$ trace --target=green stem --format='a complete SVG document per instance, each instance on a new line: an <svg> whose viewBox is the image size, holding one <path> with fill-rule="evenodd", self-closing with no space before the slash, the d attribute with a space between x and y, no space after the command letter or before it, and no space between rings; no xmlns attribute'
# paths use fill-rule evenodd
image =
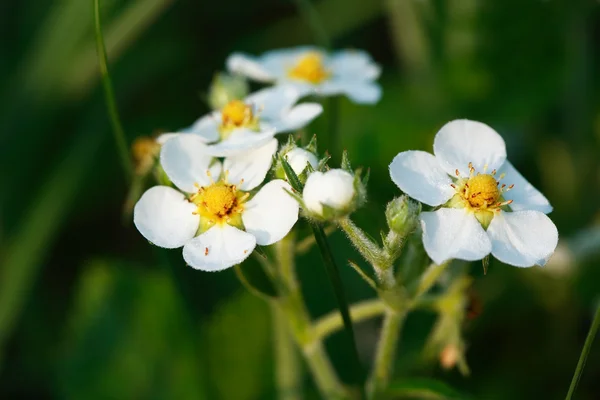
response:
<svg viewBox="0 0 600 400"><path fill-rule="evenodd" d="M368 389L368 399L375 399L387 388L394 369L394 365L399 339L401 326L405 318L405 313L397 311L388 307L385 312L384 319L379 341L377 347L375 360L372 372L367 385Z"/></svg>
<svg viewBox="0 0 600 400"><path fill-rule="evenodd" d="M132 162L130 158L124 131L120 120L117 108L112 84L107 63L107 56L101 26L99 4L99 0L94 0L94 6L95 30L96 43L99 66L102 77L105 99L117 149L120 157L121 163L127 179L131 179L133 172Z"/></svg>
<svg viewBox="0 0 600 400"><path fill-rule="evenodd" d="M347 335L350 341L351 348L351 353L353 360L354 366L353 370L354 374L354 383L364 391L364 376L357 349L355 337L349 311L348 303L346 299L342 282L339 274L339 270L335 261L325 234L321 225L312 222L311 226L325 266L326 271L332 284Z"/></svg>
<svg viewBox="0 0 600 400"><path fill-rule="evenodd" d="M600 303L597 307L593 321L587 336L576 368L571 383L569 390L566 397L566 400L570 400L572 397L577 387L586 363L587 358L596 335L600 326Z"/></svg>
<svg viewBox="0 0 600 400"><path fill-rule="evenodd" d="M276 377L276 383L279 400L297 400L302 399L301 366L296 350L296 346L292 339L286 319L281 309L274 302L271 305L273 324L273 338L275 355Z"/></svg>
<svg viewBox="0 0 600 400"><path fill-rule="evenodd" d="M295 244L293 232L275 244L275 248L279 277L278 282L281 286L277 304L288 320L289 330L302 352L322 397L328 399L343 399L348 398L348 394L342 385L325 351L321 340L316 334L297 282L294 266Z"/></svg>
<svg viewBox="0 0 600 400"><path fill-rule="evenodd" d="M385 260L380 247L375 243L358 227L352 222L349 217L344 217L337 221L340 227L346 234L350 241L359 252L376 270L381 269L386 269L390 267L390 265L383 265Z"/></svg>
<svg viewBox="0 0 600 400"><path fill-rule="evenodd" d="M316 42L321 46L327 49L331 47L331 40L322 22L318 12L310 0L294 0L294 1L299 12L312 31Z"/></svg>
<svg viewBox="0 0 600 400"><path fill-rule="evenodd" d="M364 320L375 317L384 313L386 309L385 303L378 299L374 299L372 300L368 300L355 304L350 307L350 314L353 322L357 323ZM332 334L344 326L340 312L338 310L331 312L315 321L314 326L316 333L321 340Z"/></svg>
<svg viewBox="0 0 600 400"><path fill-rule="evenodd" d="M449 260L439 265L432 263L423 274L418 284L414 298L416 299L427 292L437 281L440 276L445 270L449 264L451 260Z"/></svg>

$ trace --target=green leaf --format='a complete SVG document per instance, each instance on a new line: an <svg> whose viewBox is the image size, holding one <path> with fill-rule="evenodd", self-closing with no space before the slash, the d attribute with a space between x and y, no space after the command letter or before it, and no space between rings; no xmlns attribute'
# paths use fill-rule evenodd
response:
<svg viewBox="0 0 600 400"><path fill-rule="evenodd" d="M471 397L459 393L454 389L443 382L434 379L424 378L413 378L392 382L389 387L386 393L388 399L411 399L434 400L467 400Z"/></svg>
<svg viewBox="0 0 600 400"><path fill-rule="evenodd" d="M287 161L284 157L280 157L280 161L290 184L294 190L301 193L303 189L303 185L299 178L294 171Z"/></svg>

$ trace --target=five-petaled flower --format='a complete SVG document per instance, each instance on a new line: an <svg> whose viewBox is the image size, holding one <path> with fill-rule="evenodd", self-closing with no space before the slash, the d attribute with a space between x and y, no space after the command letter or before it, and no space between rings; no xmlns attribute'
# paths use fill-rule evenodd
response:
<svg viewBox="0 0 600 400"><path fill-rule="evenodd" d="M499 134L483 123L467 120L455 120L444 125L436 135L434 143L434 155L421 151L408 151L397 154L389 167L392 180L408 195L425 204L440 208L430 212L424 212L420 215L425 250L433 261L439 264L449 259L476 260L481 259L490 253L502 262L520 267L544 265L556 248L558 237L556 226L545 214L551 212L552 208L547 199L528 182L506 159L505 143Z"/></svg>
<svg viewBox="0 0 600 400"><path fill-rule="evenodd" d="M292 87L277 86L258 91L241 100L233 100L229 102L220 110L212 112L200 118L191 126L182 130L181 133L190 133L199 136L207 145L205 149L206 153L216 157L223 157L239 154L261 146L271 140L275 134L293 131L303 128L315 118L322 113L322 105L315 103L306 103L296 104L302 95L300 91ZM159 138L159 142L163 143L178 133L166 133Z"/></svg>
<svg viewBox="0 0 600 400"><path fill-rule="evenodd" d="M375 82L380 74L380 68L366 52L357 50L342 50L329 54L319 48L306 46L295 48L269 51L258 57L254 57L243 53L234 53L227 59L227 66L230 72L241 74L258 81L296 87L302 94L313 94L321 96L327 96L345 94L354 102L362 104L373 104L379 101L381 94L381 87Z"/></svg>
<svg viewBox="0 0 600 400"><path fill-rule="evenodd" d="M261 184L271 166L272 157L277 148L277 141L272 138L260 147L242 154L228 157L222 163L207 153L207 146L198 135L179 135L166 141L161 150L160 158L163 169L171 180L181 191L165 186L155 186L146 191L136 205L134 211L134 223L143 236L155 245L166 248L178 248L183 246L183 258L193 268L208 271L219 271L240 263L250 255L256 245L269 245L282 239L291 229L297 220L299 208L297 202L285 192L292 189L284 180L273 180L266 184L253 196L251 191Z"/></svg>

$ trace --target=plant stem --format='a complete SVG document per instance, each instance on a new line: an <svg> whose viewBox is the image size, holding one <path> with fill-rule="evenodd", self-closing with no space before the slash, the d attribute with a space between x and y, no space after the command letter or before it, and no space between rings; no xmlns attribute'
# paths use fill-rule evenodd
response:
<svg viewBox="0 0 600 400"><path fill-rule="evenodd" d="M322 22L318 12L310 0L294 0L294 1L299 12L310 27L317 43L321 46L327 49L331 47L331 40Z"/></svg>
<svg viewBox="0 0 600 400"><path fill-rule="evenodd" d="M338 307L340 311L346 332L352 348L351 353L353 360L354 366L353 370L354 374L354 383L364 391L364 376L357 349L355 337L348 307L348 303L346 299L342 282L339 274L339 270L335 261L325 234L321 225L311 222L311 226L324 263L338 303Z"/></svg>
<svg viewBox="0 0 600 400"><path fill-rule="evenodd" d="M367 385L369 399L376 399L380 393L387 388L390 378L393 373L394 367L395 357L398 345L400 333L400 329L406 314L387 307L385 312L384 319L379 341L377 347L375 360L372 372Z"/></svg>
<svg viewBox="0 0 600 400"><path fill-rule="evenodd" d="M279 400L297 400L302 399L301 366L296 350L296 345L293 340L284 314L280 308L273 302L271 305L273 324L273 338L275 355L276 377L276 383Z"/></svg>
<svg viewBox="0 0 600 400"><path fill-rule="evenodd" d="M381 265L384 260L382 252L378 245L371 240L360 227L357 227L349 217L344 217L337 221L340 227L346 234L350 241L359 252L375 269L387 269L390 265Z"/></svg>
<svg viewBox="0 0 600 400"><path fill-rule="evenodd" d="M343 399L348 398L348 394L342 385L325 351L320 338L315 332L296 279L294 266L295 244L293 232L275 244L275 249L279 275L280 295L277 299L277 305L288 320L289 331L302 351L315 382L323 398L332 399Z"/></svg>
<svg viewBox="0 0 600 400"><path fill-rule="evenodd" d="M99 3L100 0L94 0L94 6L95 30L96 43L99 66L102 78L106 104L113 131L115 143L117 148L125 175L127 179L131 179L133 172L133 166L130 158L124 131L122 126L117 108L111 78L108 69L107 56L101 26Z"/></svg>
<svg viewBox="0 0 600 400"><path fill-rule="evenodd" d="M569 390L566 397L566 400L570 400L572 397L577 387L586 363L587 358L596 335L600 326L600 302L596 309L595 315L591 326L587 336L576 368L571 383Z"/></svg>
<svg viewBox="0 0 600 400"><path fill-rule="evenodd" d="M382 314L385 312L386 308L385 304L379 299L371 299L355 304L350 307L350 314L353 322L356 323ZM316 320L314 324L316 333L321 340L332 334L343 327L342 315L336 310Z"/></svg>
<svg viewBox="0 0 600 400"><path fill-rule="evenodd" d="M445 270L449 264L451 260L449 260L439 265L432 263L423 274L418 284L414 298L416 299L427 292L437 281L440 276Z"/></svg>

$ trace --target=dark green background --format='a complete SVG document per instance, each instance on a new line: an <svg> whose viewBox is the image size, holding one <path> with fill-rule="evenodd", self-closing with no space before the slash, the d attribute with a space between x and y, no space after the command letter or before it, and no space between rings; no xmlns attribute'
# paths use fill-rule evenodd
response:
<svg viewBox="0 0 600 400"><path fill-rule="evenodd" d="M0 1L0 261L0 398L73 399L253 399L274 397L269 310L265 303L243 291L231 270L219 273L197 272L185 266L178 250L162 251L149 245L130 223L122 224L121 211L127 188L112 139L97 72L91 0ZM457 117L486 121L505 137L510 161L551 200L562 244L571 246L573 262L554 260L555 268L517 269L492 260L486 277L479 262L471 266L475 287L483 303L483 313L465 327L471 376L441 370L434 360L420 356L434 317L421 313L409 317L398 357L397 376L435 376L477 399L564 399L599 293L600 214L599 7L594 1L520 0L413 0L409 1L323 0L316 3L335 46L367 49L382 66L383 99L377 106L361 106L342 100L340 125L343 146L349 150L354 165L371 167L370 201L355 219L373 235L385 227L384 204L400 192L390 180L386 168L396 153L409 149L430 150L435 131L444 123ZM102 13L116 96L129 142L138 136L184 127L208 110L202 98L214 73L223 68L226 56L236 50L258 53L274 48L310 43L315 39L292 3L284 0L238 1L104 0ZM303 289L314 317L333 309L333 296L315 249L297 261ZM576 399L600 399L600 342L592 350ZM378 325L373 321L359 325L357 333L365 365L370 362ZM343 277L351 300L373 297L371 290L344 264ZM347 355L335 336L326 343L342 375L349 376ZM338 232L331 238L338 260L360 260ZM325 139L327 111L308 130Z"/></svg>

